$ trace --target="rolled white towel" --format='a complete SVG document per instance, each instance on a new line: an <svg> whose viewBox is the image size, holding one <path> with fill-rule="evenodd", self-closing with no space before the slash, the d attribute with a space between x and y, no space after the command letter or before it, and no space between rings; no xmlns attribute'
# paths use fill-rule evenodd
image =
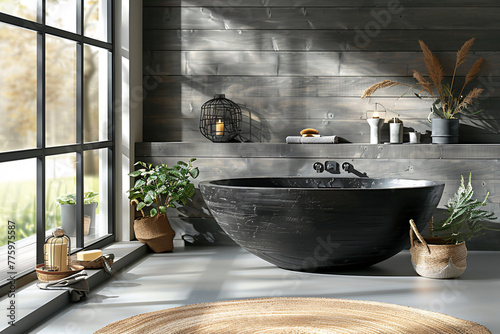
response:
<svg viewBox="0 0 500 334"><path fill-rule="evenodd" d="M286 139L286 143L291 144L331 144L338 143L338 136L334 135L330 136L311 137L293 136L287 136Z"/></svg>
<svg viewBox="0 0 500 334"><path fill-rule="evenodd" d="M301 144L301 142L302 136L287 136L286 139L286 143L289 144Z"/></svg>

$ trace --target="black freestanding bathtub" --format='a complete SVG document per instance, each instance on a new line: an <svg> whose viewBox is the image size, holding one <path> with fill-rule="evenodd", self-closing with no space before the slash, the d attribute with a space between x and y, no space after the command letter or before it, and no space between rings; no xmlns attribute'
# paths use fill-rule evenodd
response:
<svg viewBox="0 0 500 334"><path fill-rule="evenodd" d="M271 177L230 179L200 182L200 189L207 205L218 224L236 242L250 252L279 267L292 270L314 272L335 271L372 265L393 256L409 245L409 220L413 219L421 231L427 224L439 202L444 188L444 182L402 179L342 178L325 178Z"/></svg>

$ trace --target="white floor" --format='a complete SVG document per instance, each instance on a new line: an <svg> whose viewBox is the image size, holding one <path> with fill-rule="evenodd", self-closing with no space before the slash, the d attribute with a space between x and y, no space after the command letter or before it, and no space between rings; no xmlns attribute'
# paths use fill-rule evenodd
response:
<svg viewBox="0 0 500 334"><path fill-rule="evenodd" d="M469 252L467 271L460 278L452 280L436 280L419 277L411 267L409 251L405 251L384 262L364 270L340 274L316 274L287 271L278 268L237 247L177 247L172 254L151 254L124 270L115 274L111 280L95 289L87 300L76 304L55 316L31 332L52 334L63 333L90 333L112 322L137 314L196 303L236 299L276 296L302 296L339 298L365 300L393 303L445 313L460 318L477 322L489 328L492 333L500 333L500 252Z"/></svg>

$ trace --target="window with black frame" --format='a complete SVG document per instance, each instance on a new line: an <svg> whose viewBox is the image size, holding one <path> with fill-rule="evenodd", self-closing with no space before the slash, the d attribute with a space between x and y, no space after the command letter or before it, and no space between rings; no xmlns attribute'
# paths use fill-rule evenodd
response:
<svg viewBox="0 0 500 334"><path fill-rule="evenodd" d="M7 279L14 273L19 276L34 270L35 265L43 262L43 242L54 230L62 227L70 238L73 251L97 244L104 244L113 240L113 159L114 145L113 122L113 17L112 0L0 0L0 285L7 283Z"/></svg>

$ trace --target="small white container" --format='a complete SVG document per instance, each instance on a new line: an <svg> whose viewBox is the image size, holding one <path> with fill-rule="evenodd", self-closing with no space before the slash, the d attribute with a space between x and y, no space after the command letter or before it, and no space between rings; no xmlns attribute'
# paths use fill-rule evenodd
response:
<svg viewBox="0 0 500 334"><path fill-rule="evenodd" d="M394 144L398 143L399 144L403 142L403 123L390 123L390 144Z"/></svg>
<svg viewBox="0 0 500 334"><path fill-rule="evenodd" d="M381 140L380 141L381 135L381 128L384 122L384 120L380 118L369 118L371 119L367 119L367 121L370 127L370 144L380 144Z"/></svg>
<svg viewBox="0 0 500 334"><path fill-rule="evenodd" d="M414 144L419 143L420 143L421 135L421 133L419 132L409 132L409 137L410 143Z"/></svg>

